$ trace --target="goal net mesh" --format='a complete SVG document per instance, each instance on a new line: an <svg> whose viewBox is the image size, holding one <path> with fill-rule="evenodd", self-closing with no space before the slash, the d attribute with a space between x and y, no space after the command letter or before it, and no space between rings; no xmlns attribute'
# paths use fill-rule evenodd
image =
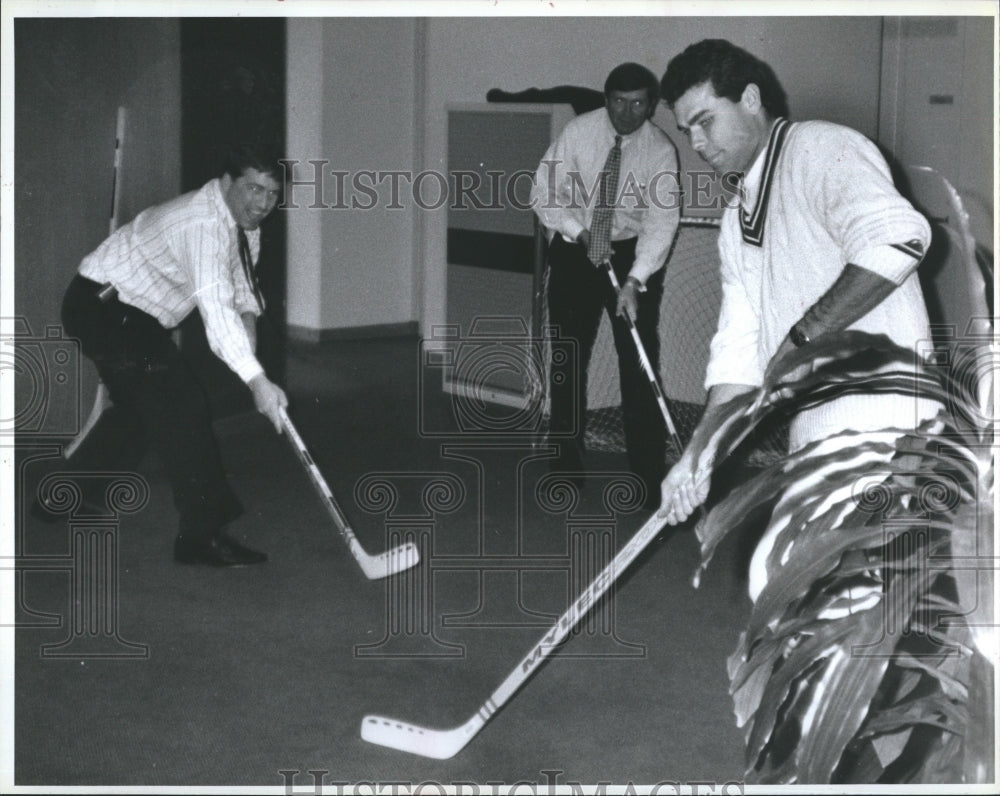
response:
<svg viewBox="0 0 1000 796"><path fill-rule="evenodd" d="M718 223L716 219L690 219L682 219L677 237L667 262L659 324L660 350L659 372L667 406L682 442L686 443L701 416L706 399L703 383L711 339L716 329L721 299L717 245ZM602 317L588 369L586 444L592 450L625 451L617 354L615 348L609 320L606 313ZM547 302L543 300L541 328L549 327ZM674 461L680 455L668 441L668 455ZM548 295L548 269L544 273L544 296Z"/></svg>

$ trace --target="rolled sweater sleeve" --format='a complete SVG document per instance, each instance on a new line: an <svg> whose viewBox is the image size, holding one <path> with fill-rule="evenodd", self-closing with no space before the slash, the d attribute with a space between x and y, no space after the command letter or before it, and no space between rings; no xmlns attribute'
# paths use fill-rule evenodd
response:
<svg viewBox="0 0 1000 796"><path fill-rule="evenodd" d="M930 242L930 228L926 219L896 190L886 161L873 143L857 132L840 126L824 125L820 130L815 157L799 158L800 167L807 170L822 169L816 180L807 180L805 184L820 184L823 188L814 198L814 211L842 251L845 264L849 262L871 271L899 286L917 267Z"/></svg>

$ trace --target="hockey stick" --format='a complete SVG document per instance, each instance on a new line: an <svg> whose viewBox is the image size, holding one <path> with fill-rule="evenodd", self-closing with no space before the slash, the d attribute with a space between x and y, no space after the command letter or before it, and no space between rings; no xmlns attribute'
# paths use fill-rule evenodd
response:
<svg viewBox="0 0 1000 796"><path fill-rule="evenodd" d="M96 425L105 410L112 405L107 389L102 381L98 381L94 402L89 415L84 425L75 437L65 446L63 454L65 459L69 459L79 447Z"/></svg>
<svg viewBox="0 0 1000 796"><path fill-rule="evenodd" d="M319 493L339 532L347 544L352 556L356 559L365 575L368 579L377 579L389 576L412 567L419 562L419 552L413 543L409 542L374 556L369 554L364 550L348 523L325 480L319 471L304 443L284 409L280 410L283 428L297 455L310 477L313 484Z"/></svg>
<svg viewBox="0 0 1000 796"><path fill-rule="evenodd" d="M554 648L564 640L578 622L659 532L666 521L654 514L639 530L548 631L543 636L471 718L461 726L441 730L418 726L381 716L367 715L362 719L361 738L372 743L435 759L448 759L460 751L527 680Z"/></svg>
<svg viewBox="0 0 1000 796"><path fill-rule="evenodd" d="M672 441L677 448L678 456L683 453L684 447L680 439L665 401L663 393L639 335L633 319L627 308L624 308L623 316L630 333L635 344L641 368L649 383L659 407ZM620 285L609 260L605 260L603 265L617 296L620 292Z"/></svg>
<svg viewBox="0 0 1000 796"><path fill-rule="evenodd" d="M117 111L115 145L113 164L112 198L109 225L109 234L114 233L118 226L120 203L122 160L126 123L126 108L120 105ZM83 427L70 443L64 448L64 458L69 459L93 429L105 410L112 405L106 386L99 381L92 409Z"/></svg>

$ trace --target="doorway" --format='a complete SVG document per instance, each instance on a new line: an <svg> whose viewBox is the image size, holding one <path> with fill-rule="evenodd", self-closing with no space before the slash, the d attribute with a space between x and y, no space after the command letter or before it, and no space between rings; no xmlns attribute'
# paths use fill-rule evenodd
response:
<svg viewBox="0 0 1000 796"><path fill-rule="evenodd" d="M284 18L186 18L181 20L182 170L182 191L194 190L220 174L228 142L251 138L269 139L283 152L285 143L285 72L286 35ZM277 209L261 226L261 251L257 272L267 309L258 323L258 357L272 382L285 384L286 273L286 220L282 211ZM252 399L240 379L209 350L200 315L194 312L182 325L182 346L205 385L214 417L218 419L252 410Z"/></svg>

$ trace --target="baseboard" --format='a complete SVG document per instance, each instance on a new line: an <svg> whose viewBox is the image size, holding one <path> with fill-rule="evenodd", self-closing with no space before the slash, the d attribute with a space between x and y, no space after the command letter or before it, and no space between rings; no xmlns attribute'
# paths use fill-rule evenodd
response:
<svg viewBox="0 0 1000 796"><path fill-rule="evenodd" d="M414 337L418 335L418 324L415 320L397 323L377 324L352 327L317 329L287 324L288 339L298 342L319 343L319 342L376 339L403 337Z"/></svg>

